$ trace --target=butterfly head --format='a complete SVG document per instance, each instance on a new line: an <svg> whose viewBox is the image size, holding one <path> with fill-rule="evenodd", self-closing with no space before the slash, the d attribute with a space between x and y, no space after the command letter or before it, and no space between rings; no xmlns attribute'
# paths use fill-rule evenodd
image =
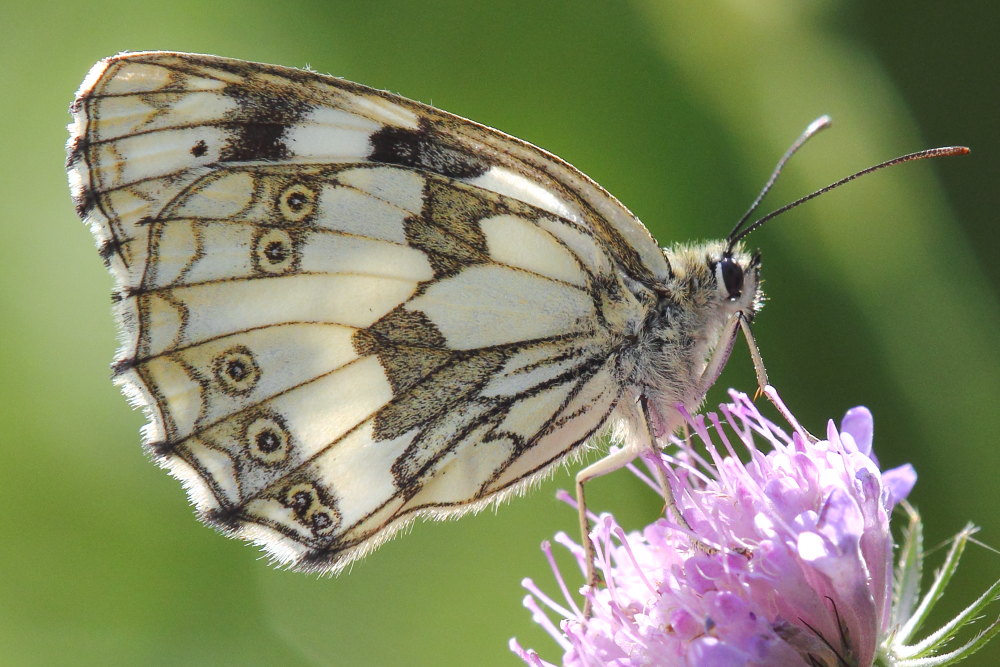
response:
<svg viewBox="0 0 1000 667"><path fill-rule="evenodd" d="M760 288L760 253L747 251L742 244L732 244L727 241L717 241L694 245L681 244L663 250L672 272L660 306L671 303L699 321L700 325L710 329L729 319L733 314L740 313L750 321L763 304L763 295Z"/></svg>

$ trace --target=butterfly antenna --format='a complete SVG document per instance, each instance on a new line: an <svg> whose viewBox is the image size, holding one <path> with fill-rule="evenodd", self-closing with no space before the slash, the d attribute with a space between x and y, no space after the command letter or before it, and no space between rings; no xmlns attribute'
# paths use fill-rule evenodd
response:
<svg viewBox="0 0 1000 667"><path fill-rule="evenodd" d="M962 146L953 146L928 149L894 158L857 172L841 179L779 208L764 216L740 230L735 230L728 238L730 248L768 221L812 199L865 175L884 168L907 162L929 158L966 154L970 152L969 148Z"/></svg>
<svg viewBox="0 0 1000 667"><path fill-rule="evenodd" d="M767 181L756 198L745 213L739 220L726 238L733 239L739 233L741 228L756 210L775 183L788 160L814 135L820 131L829 127L832 122L829 116L823 115L811 123L791 145L779 160ZM734 244L731 240L730 247Z"/></svg>

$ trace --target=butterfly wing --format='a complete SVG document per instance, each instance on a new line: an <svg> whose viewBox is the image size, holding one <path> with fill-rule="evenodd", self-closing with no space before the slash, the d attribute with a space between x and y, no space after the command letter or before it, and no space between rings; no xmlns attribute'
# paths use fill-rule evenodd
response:
<svg viewBox="0 0 1000 667"><path fill-rule="evenodd" d="M621 394L622 361L617 352L646 313L624 281L647 284L668 273L662 255L643 226L609 194L570 166L539 149L486 127L397 96L310 72L177 52L116 55L98 64L83 83L74 108L69 164L73 194L116 281L117 314L124 342L114 369L128 396L149 413L143 439L159 461L184 483L201 516L223 530L261 544L279 561L302 569L337 570L368 551L417 514L444 516L480 507L519 488L579 447L606 422Z"/></svg>

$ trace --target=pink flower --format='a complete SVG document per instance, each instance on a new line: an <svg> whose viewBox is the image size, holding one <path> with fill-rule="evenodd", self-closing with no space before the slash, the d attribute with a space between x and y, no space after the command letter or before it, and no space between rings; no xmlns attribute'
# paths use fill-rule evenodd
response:
<svg viewBox="0 0 1000 667"><path fill-rule="evenodd" d="M681 512L694 532L693 536L668 513L640 532L626 534L609 514L598 516L591 534L598 552L597 566L607 586L583 592L592 599L593 615L586 619L556 569L567 604L555 603L528 580L526 605L563 648L563 665L695 665L702 667L741 665L872 665L892 629L893 579L893 544L889 529L889 512L911 491L917 476L909 465L882 472L872 452L872 416L864 407L848 411L839 430L830 422L824 439L814 442L788 412L789 433L764 418L746 395L732 393L733 403L720 406L720 415L688 416L689 427L699 442L672 440L680 452L646 461L647 466L662 466ZM512 640L512 649L531 665L550 665ZM562 534L555 539L573 552L583 571L583 549ZM547 617L553 611L564 618L558 628ZM632 470L656 489L655 477Z"/></svg>

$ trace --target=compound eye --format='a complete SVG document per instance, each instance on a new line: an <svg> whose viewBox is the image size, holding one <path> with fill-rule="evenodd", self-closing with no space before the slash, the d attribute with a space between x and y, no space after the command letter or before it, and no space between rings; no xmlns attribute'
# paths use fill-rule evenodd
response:
<svg viewBox="0 0 1000 667"><path fill-rule="evenodd" d="M743 287L744 277L744 273L742 268L730 255L725 255L716 266L716 276L720 289L731 301L735 301L741 296Z"/></svg>

